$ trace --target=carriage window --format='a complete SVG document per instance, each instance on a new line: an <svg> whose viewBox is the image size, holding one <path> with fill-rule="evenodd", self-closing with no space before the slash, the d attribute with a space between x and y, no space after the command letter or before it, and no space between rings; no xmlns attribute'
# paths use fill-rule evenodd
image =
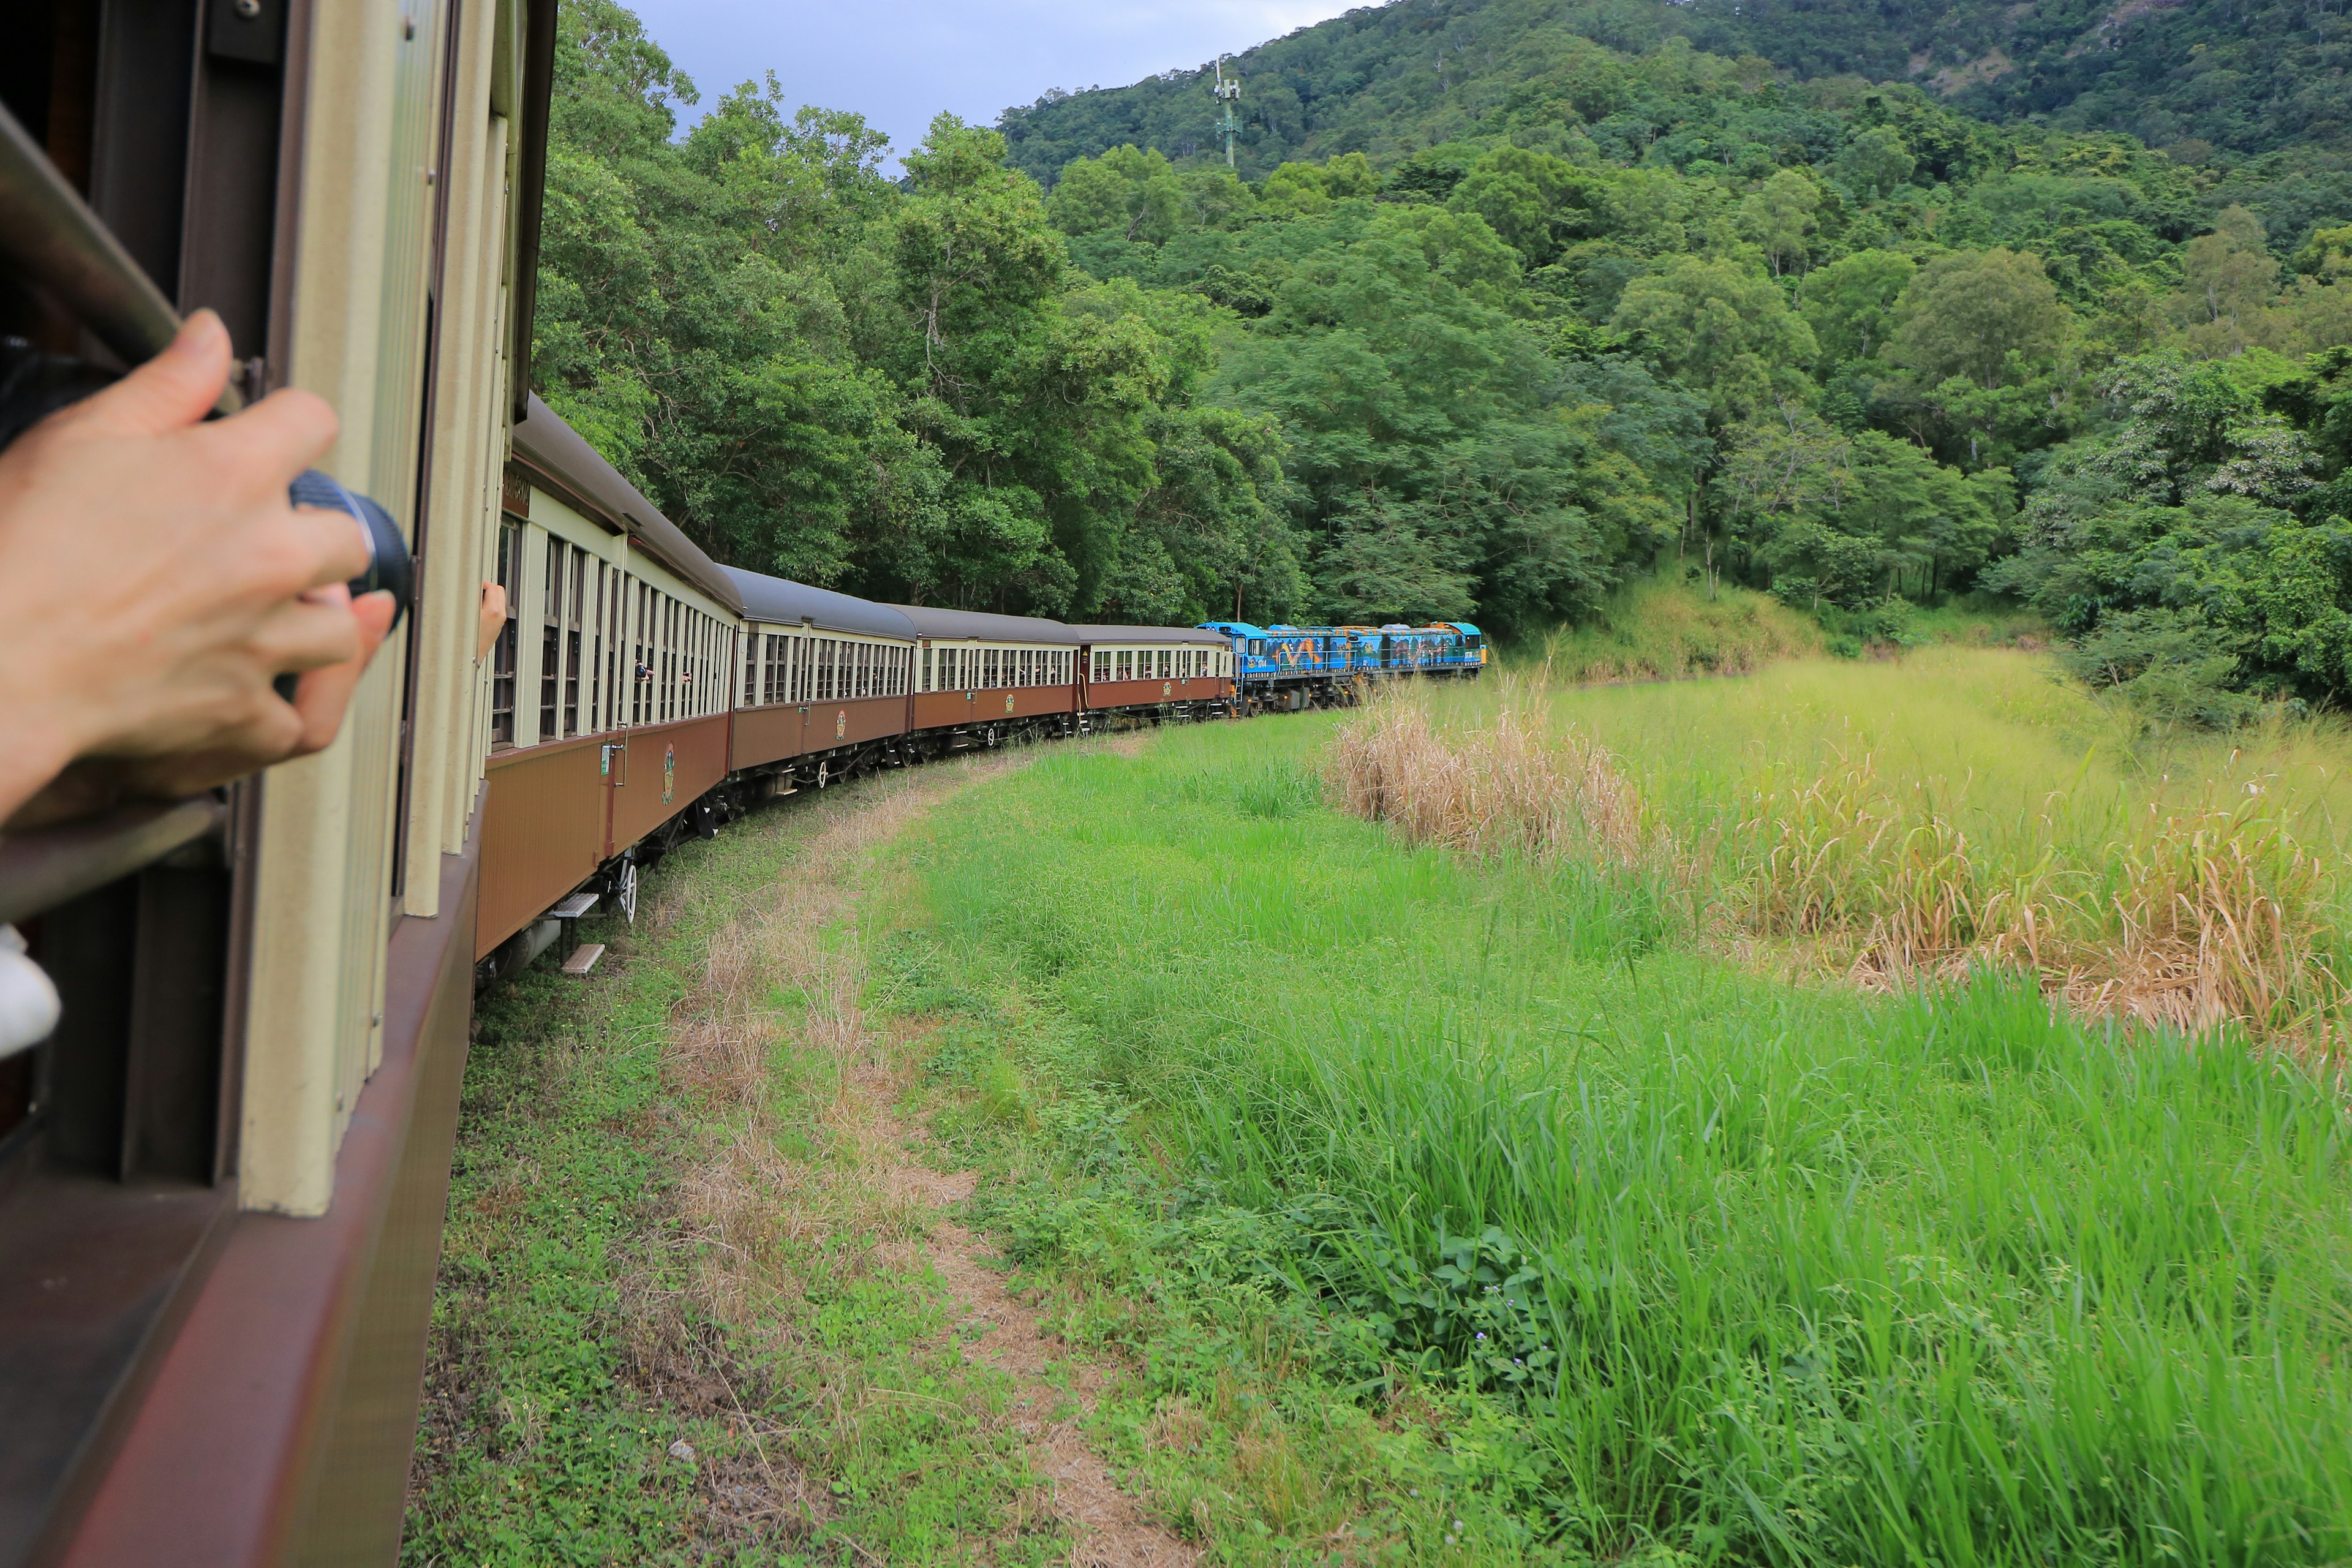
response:
<svg viewBox="0 0 2352 1568"><path fill-rule="evenodd" d="M646 587L641 583L635 585L634 613L628 616L630 664L627 708L629 721L633 724L642 721L646 676Z"/></svg>
<svg viewBox="0 0 2352 1568"><path fill-rule="evenodd" d="M663 649L662 716L665 721L673 720L678 715L679 677L681 673L680 626L680 606L677 602L665 596L662 602Z"/></svg>
<svg viewBox="0 0 2352 1568"><path fill-rule="evenodd" d="M548 540L542 584L542 615L538 740L543 742L557 737L562 672L561 617L564 585L563 568L564 542L551 537Z"/></svg>
<svg viewBox="0 0 2352 1568"><path fill-rule="evenodd" d="M1122 681L1134 679L1135 654L1132 649L1120 649L1117 655L1116 679Z"/></svg>
<svg viewBox="0 0 2352 1568"><path fill-rule="evenodd" d="M563 616L564 647L563 728L567 734L580 733L580 710L583 641L583 637L586 555L584 551L574 547L569 551L571 570Z"/></svg>
<svg viewBox="0 0 2352 1568"><path fill-rule="evenodd" d="M610 567L599 559L595 568L593 597L589 617L587 729L592 731L604 728L602 706L605 689L606 608L610 585Z"/></svg>
<svg viewBox="0 0 2352 1568"><path fill-rule="evenodd" d="M516 618L510 614L499 633L493 650L491 694L491 739L494 743L511 744L514 739L519 628ZM520 579L521 532L513 523L500 522L495 566L495 578L506 594L509 605L513 605Z"/></svg>
<svg viewBox="0 0 2352 1568"><path fill-rule="evenodd" d="M1111 654L1108 649L1092 649L1090 679L1094 681L1107 681L1111 679Z"/></svg>

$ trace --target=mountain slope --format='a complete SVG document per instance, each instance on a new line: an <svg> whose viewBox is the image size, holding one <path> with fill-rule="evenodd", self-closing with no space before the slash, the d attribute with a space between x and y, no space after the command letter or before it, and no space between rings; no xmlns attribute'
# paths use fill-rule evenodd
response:
<svg viewBox="0 0 2352 1568"><path fill-rule="evenodd" d="M2293 146L2331 153L2352 143L2352 16L2320 0L1394 0L1274 39L1228 62L1244 82L1238 160L1246 177L1288 160L1360 150L1381 161L1456 137L1504 132L1567 106L1590 121L1623 108L1591 43L1638 55L1677 38L1717 56L1757 56L1803 79L1852 74L1875 81L1911 79L1984 119L2040 119L2059 129L2123 131L2196 162L2218 151L2242 159ZM1185 158L1217 152L1205 69L1166 73L1126 88L1055 95L1006 112L1003 123L1019 165L1046 180L1071 158L1131 142Z"/></svg>

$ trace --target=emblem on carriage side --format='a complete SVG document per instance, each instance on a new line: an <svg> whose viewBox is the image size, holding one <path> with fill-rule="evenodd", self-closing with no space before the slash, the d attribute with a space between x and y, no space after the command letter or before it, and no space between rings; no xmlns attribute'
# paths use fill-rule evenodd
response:
<svg viewBox="0 0 2352 1568"><path fill-rule="evenodd" d="M1163 681L1162 686L1163 696L1167 696L1172 694L1172 683Z"/></svg>
<svg viewBox="0 0 2352 1568"><path fill-rule="evenodd" d="M1009 714L1014 710L1015 697L1012 694L1008 693L1005 699L1005 711Z"/></svg>
<svg viewBox="0 0 2352 1568"><path fill-rule="evenodd" d="M662 801L665 805L672 803L675 791L676 757L674 745L666 747L663 776L664 780Z"/></svg>
<svg viewBox="0 0 2352 1568"><path fill-rule="evenodd" d="M836 738L845 738L846 718L845 710L839 710L836 715Z"/></svg>

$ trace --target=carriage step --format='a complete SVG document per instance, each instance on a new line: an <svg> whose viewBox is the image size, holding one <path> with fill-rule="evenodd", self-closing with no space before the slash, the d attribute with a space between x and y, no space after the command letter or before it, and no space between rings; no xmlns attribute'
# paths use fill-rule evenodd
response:
<svg viewBox="0 0 2352 1568"><path fill-rule="evenodd" d="M562 973L576 976L585 976L593 970L605 951L604 943L586 943L576 949L562 964Z"/></svg>
<svg viewBox="0 0 2352 1568"><path fill-rule="evenodd" d="M578 892L561 901L549 911L549 917L559 920L574 920L583 917L596 905L601 895L594 892Z"/></svg>

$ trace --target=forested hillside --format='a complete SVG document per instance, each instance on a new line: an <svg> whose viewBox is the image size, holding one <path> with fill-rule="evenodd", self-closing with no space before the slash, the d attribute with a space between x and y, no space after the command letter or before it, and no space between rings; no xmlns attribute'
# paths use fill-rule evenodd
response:
<svg viewBox="0 0 2352 1568"><path fill-rule="evenodd" d="M1073 268L1033 181L1003 166L1002 137L942 118L923 147L908 152L903 189L877 172L886 143L855 113L783 105L772 87L741 86L677 142L674 106L695 92L630 13L606 0L578 0L562 12L534 374L548 402L721 561L886 599L1191 620L1244 593L1252 609L1297 603L1301 591L1274 425L1196 397L1213 363L1217 310L1201 296L1096 281Z"/></svg>
<svg viewBox="0 0 2352 1568"><path fill-rule="evenodd" d="M2352 647L2352 207L2324 183L2189 161L2118 134L1987 125L1915 87L1781 80L1764 62L1703 53L1678 37L1637 56L1572 38L1510 126L1415 146L1281 163L1258 178L1125 144L1061 167L1049 194L1012 166L1004 137L942 118L894 185L862 121L739 88L680 141L668 106L691 91L625 10L592 0L566 11L537 368L549 399L723 559L871 595L1100 618L1471 618L1520 635L1592 616L1610 592L1651 571L1764 588L1822 620L1839 647L1905 639L1912 608L1980 591L2035 606L2068 638L2076 670L2170 715L2226 724L2263 693L2326 700L2345 689Z"/></svg>
<svg viewBox="0 0 2352 1568"><path fill-rule="evenodd" d="M1797 80L1844 77L1874 82L1914 81L1970 115L2069 131L2122 131L2192 161L2293 151L2287 165L2335 184L2352 130L2352 18L2339 6L2274 0L1932 0L1900 5L1871 0L1398 0L1363 7L1236 56L1225 68L1244 82L1239 155L1244 174L1261 174L1286 160L1360 150L1379 161L1463 135L1517 132L1556 121L1566 106L1591 121L1642 112L1643 103L1594 88L1590 43L1636 56L1676 41ZM1206 68L1171 71L1129 87L1050 95L1003 117L1018 164L1045 181L1068 159L1130 142L1183 157L1213 148Z"/></svg>

